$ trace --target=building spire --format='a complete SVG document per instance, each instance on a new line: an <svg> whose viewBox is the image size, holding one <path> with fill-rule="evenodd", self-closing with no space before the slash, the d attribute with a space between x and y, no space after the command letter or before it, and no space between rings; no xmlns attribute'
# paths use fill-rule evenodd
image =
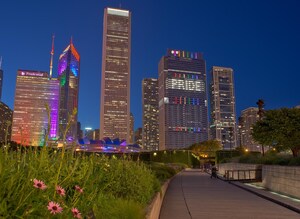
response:
<svg viewBox="0 0 300 219"><path fill-rule="evenodd" d="M52 78L52 74L53 64L54 48L54 40L55 36L53 33L52 38L52 48L50 54L51 54L50 61L50 72L49 77Z"/></svg>
<svg viewBox="0 0 300 219"><path fill-rule="evenodd" d="M73 44L73 36L71 36L70 43L70 45Z"/></svg>

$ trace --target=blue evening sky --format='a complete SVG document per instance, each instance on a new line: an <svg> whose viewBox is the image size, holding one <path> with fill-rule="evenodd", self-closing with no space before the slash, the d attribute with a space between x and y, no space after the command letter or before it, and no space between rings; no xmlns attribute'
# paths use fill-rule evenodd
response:
<svg viewBox="0 0 300 219"><path fill-rule="evenodd" d="M83 127L99 128L101 62L102 54L102 42L103 12L105 7L119 7L120 3L122 8L132 10L131 91L131 110L135 118L135 128L141 127L142 123L141 88L141 80L146 77L157 77L158 62L162 56L166 54L167 48L171 48L196 52L202 52L206 61L208 73L212 65L234 68L235 82L236 108L238 116L241 110L251 106L256 106L256 101L260 98L265 99L266 109L272 109L282 107L292 107L300 104L299 84L300 80L299 60L300 56L300 1L296 0L150 0L28 0L7 0L1 2L0 25L0 56L3 56L4 84L2 100L13 109L16 74L18 69L49 71L51 43L51 35L55 32L54 74L58 73L57 68L58 57L68 44L72 35L74 44L81 56L80 88L79 103L79 120Z"/></svg>

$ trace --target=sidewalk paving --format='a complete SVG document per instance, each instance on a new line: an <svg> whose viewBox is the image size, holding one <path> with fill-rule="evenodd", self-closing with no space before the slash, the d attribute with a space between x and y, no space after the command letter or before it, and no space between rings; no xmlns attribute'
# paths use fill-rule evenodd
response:
<svg viewBox="0 0 300 219"><path fill-rule="evenodd" d="M250 192L222 180L213 178L211 179L209 175L198 170L186 170L175 176L170 184L165 196L160 213L160 219L211 219L215 218L238 219L295 219L300 219L300 214L277 204L273 202L260 197ZM294 202L294 207L297 207L299 203ZM276 199L275 195L271 198ZM256 188L257 192L261 191ZM262 190L262 193L267 191Z"/></svg>

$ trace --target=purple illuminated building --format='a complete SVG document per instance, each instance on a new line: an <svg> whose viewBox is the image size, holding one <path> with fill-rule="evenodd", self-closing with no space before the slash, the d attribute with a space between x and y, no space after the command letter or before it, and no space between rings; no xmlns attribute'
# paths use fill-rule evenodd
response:
<svg viewBox="0 0 300 219"><path fill-rule="evenodd" d="M50 133L49 135L50 139L56 138L58 129L58 113L59 81L54 78L50 79L48 73L46 72L27 70L18 70L15 94L14 110L13 114L12 133L12 140L23 145L40 146L45 145L45 137L47 133L48 125L48 115L46 109L46 104L50 107Z"/></svg>
<svg viewBox="0 0 300 219"><path fill-rule="evenodd" d="M69 119L69 115L72 115L73 110L76 109L78 110L78 99L79 83L80 61L80 56L75 48L71 39L70 43L60 56L58 66L58 78L60 82L60 87L59 110L59 123L60 125L59 136L61 140L63 138L63 134ZM66 138L71 141L77 139L77 113L72 121L72 124L67 134Z"/></svg>

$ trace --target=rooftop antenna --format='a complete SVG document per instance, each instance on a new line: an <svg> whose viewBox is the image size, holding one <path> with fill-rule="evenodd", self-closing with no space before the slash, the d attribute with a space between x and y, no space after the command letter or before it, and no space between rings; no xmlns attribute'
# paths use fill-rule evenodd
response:
<svg viewBox="0 0 300 219"><path fill-rule="evenodd" d="M71 36L70 43L71 44L73 44L73 36Z"/></svg>
<svg viewBox="0 0 300 219"><path fill-rule="evenodd" d="M53 33L52 38L52 48L50 54L51 54L50 63L50 76L49 74L50 80L52 78L52 74L53 64L54 48L54 39L55 37Z"/></svg>
<svg viewBox="0 0 300 219"><path fill-rule="evenodd" d="M2 55L0 58L0 71L2 68Z"/></svg>

